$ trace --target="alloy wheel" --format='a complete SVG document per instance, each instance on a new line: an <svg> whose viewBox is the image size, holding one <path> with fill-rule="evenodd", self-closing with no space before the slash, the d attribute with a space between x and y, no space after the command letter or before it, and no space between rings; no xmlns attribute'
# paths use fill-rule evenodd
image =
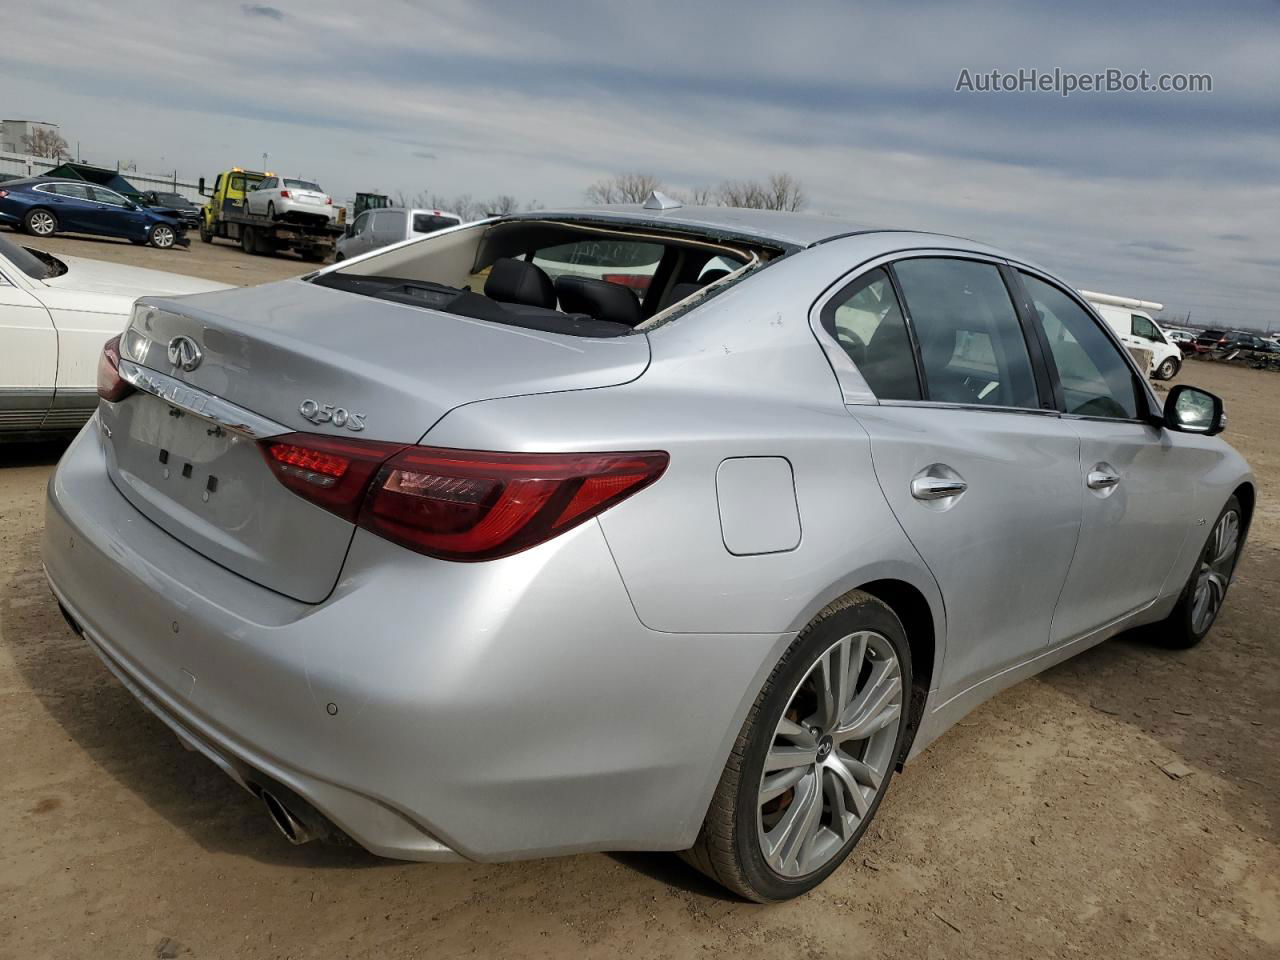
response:
<svg viewBox="0 0 1280 960"><path fill-rule="evenodd" d="M1240 514L1234 510L1227 510L1219 519L1201 556L1193 594L1191 613L1192 630L1197 634L1202 634L1212 625L1222 607L1233 570L1240 538Z"/></svg>
<svg viewBox="0 0 1280 960"><path fill-rule="evenodd" d="M155 246L159 248L170 248L174 243L174 234L171 228L163 225L159 225L152 230L152 241Z"/></svg>
<svg viewBox="0 0 1280 960"><path fill-rule="evenodd" d="M890 769L903 709L902 668L893 646L883 634L862 630L839 639L814 662L791 696L774 733L765 761L758 796L757 822L759 841L767 864L782 877L800 877L818 870L839 854L868 817Z"/></svg>
<svg viewBox="0 0 1280 960"><path fill-rule="evenodd" d="M56 227L55 221L52 215L42 210L38 210L31 215L28 222L29 228L33 234L44 237L52 235L55 231Z"/></svg>

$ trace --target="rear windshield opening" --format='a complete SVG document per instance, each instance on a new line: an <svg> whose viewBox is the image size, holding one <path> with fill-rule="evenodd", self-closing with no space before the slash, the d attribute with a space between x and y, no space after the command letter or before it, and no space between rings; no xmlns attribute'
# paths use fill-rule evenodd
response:
<svg viewBox="0 0 1280 960"><path fill-rule="evenodd" d="M313 282L349 292L484 320L551 332L590 337L627 336L653 318L748 266L759 266L776 251L731 245L714 238L654 234L642 228L600 227L546 220L519 219L479 225L428 238L316 277Z"/></svg>

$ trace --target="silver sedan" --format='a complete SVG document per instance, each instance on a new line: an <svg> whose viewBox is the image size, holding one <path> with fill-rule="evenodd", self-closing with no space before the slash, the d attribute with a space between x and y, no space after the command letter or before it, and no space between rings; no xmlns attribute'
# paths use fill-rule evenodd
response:
<svg viewBox="0 0 1280 960"><path fill-rule="evenodd" d="M982 244L932 234L867 230L822 217L681 207L657 196L643 206L513 215L456 228L301 278L250 289L144 300L99 363L99 410L60 463L50 487L44 557L49 579L69 621L143 704L261 800L292 842L343 832L377 855L423 860L496 860L605 849L673 850L744 898L773 902L811 890L842 863L869 825L896 771L973 708L1002 689L1134 626L1174 648L1201 642L1221 609L1255 504L1255 485L1245 462L1217 436L1226 420L1216 396L1179 384L1163 404L1114 335L1074 290L1041 268ZM593 262L600 276L557 271L555 264Z"/></svg>

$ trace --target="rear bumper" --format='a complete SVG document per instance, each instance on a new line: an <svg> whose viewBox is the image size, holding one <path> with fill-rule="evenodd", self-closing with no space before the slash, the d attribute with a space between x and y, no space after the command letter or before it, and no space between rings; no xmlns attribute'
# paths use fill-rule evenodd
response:
<svg viewBox="0 0 1280 960"><path fill-rule="evenodd" d="M340 582L326 602L310 605L285 598L213 564L150 523L121 496L107 476L96 416L68 450L50 483L44 551L50 585L96 651L146 706L244 785L261 775L290 788L373 853L408 859L507 859L595 849L680 849L692 844L734 734L785 636L659 634L637 620L597 524L587 524L535 550L486 564L453 564L424 558L363 533L356 535Z"/></svg>

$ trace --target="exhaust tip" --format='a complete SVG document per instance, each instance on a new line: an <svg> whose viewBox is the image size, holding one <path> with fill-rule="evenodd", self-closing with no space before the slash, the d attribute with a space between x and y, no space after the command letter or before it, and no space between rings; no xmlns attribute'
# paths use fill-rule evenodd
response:
<svg viewBox="0 0 1280 960"><path fill-rule="evenodd" d="M291 844L300 845L315 839L315 833L300 819L274 794L263 789L260 794L271 820L280 832Z"/></svg>

